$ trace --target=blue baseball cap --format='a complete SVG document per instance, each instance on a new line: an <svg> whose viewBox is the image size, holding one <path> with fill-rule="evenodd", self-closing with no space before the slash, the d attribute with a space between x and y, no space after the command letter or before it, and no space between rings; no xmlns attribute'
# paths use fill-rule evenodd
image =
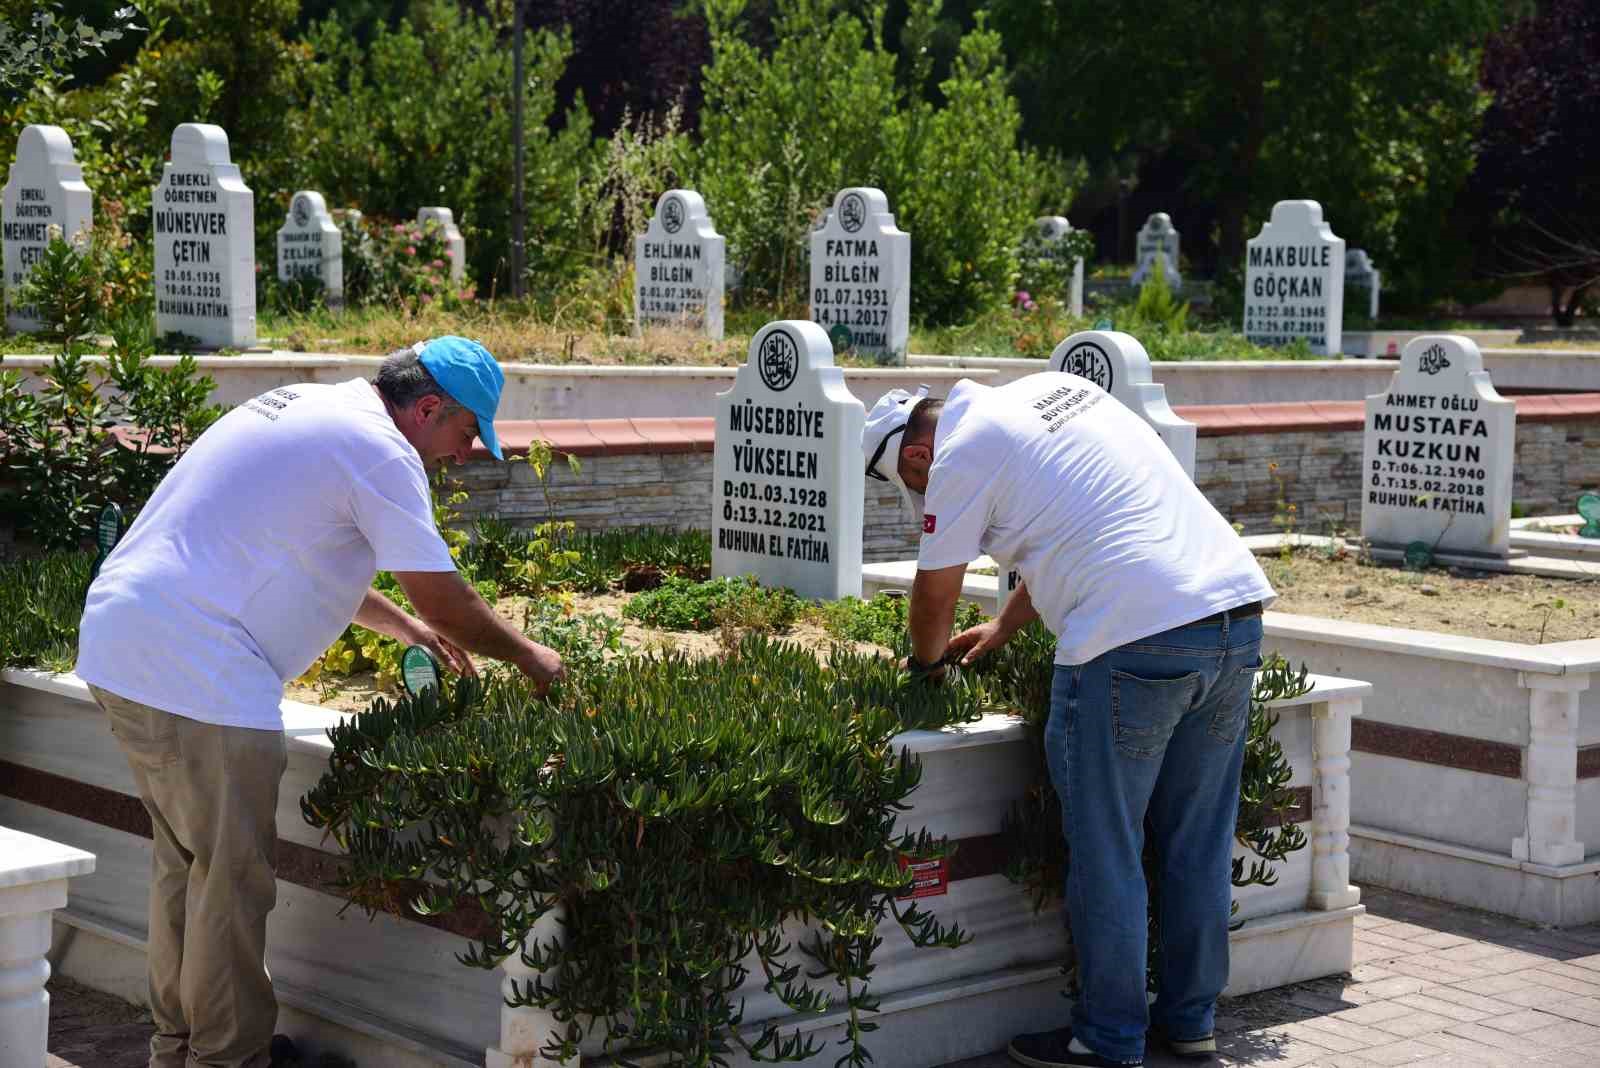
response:
<svg viewBox="0 0 1600 1068"><path fill-rule="evenodd" d="M494 419L504 383L504 375L495 358L480 343L458 336L448 335L414 345L421 364L450 397L476 415L480 440L496 460L504 460L494 429Z"/></svg>

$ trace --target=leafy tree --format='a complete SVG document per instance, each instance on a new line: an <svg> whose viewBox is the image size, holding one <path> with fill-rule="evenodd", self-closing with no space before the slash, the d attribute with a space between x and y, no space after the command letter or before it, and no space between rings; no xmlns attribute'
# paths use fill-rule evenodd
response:
<svg viewBox="0 0 1600 1068"><path fill-rule="evenodd" d="M883 188L899 225L912 234L913 315L929 322L949 322L1005 299L1017 269L1014 246L1038 204L1038 186L1072 181L1066 168L1051 169L1019 146L1020 115L1008 89L999 35L981 24L962 39L949 77L935 86L926 47L939 26L939 0L914 0L902 32L909 61L903 86L896 80L897 56L885 45L881 8L859 16L838 0L778 0L772 19L770 48L758 45L760 24L739 0L707 0L713 60L704 73L700 144L687 153L679 168L705 197L719 227L729 240L731 262L748 296L762 295L793 311L803 306L809 229L840 188L859 184Z"/></svg>
<svg viewBox="0 0 1600 1068"><path fill-rule="evenodd" d="M1342 5L1308 5L1281 0L1199 6L1177 0L1125 5L1083 0L994 0L995 19L1016 62L1018 94L1030 136L1069 155L1082 155L1100 172L1164 160L1183 195L1214 207L1216 254L1224 267L1239 262L1247 238L1277 200L1302 196L1320 200L1337 232L1373 253L1397 287L1425 300L1446 265L1465 262L1465 246L1442 247L1439 240L1457 232L1449 213L1472 165L1472 139L1483 103L1473 77L1476 49L1504 19L1509 0L1449 0L1421 5L1403 0L1364 0ZM1181 221L1193 255L1209 235L1191 219Z"/></svg>
<svg viewBox="0 0 1600 1068"><path fill-rule="evenodd" d="M1600 107L1600 12L1590 0L1542 0L1536 11L1495 37L1485 50L1481 80L1494 99L1484 119L1478 166L1472 182L1473 199L1492 219L1494 239L1485 243L1484 268L1492 274L1537 279L1549 288L1552 316L1566 325L1593 296L1600 273L1600 135L1593 118Z"/></svg>
<svg viewBox="0 0 1600 1068"><path fill-rule="evenodd" d="M511 197L511 51L502 39L503 25L465 12L449 0L418 0L409 19L394 29L380 23L367 47L335 15L311 28L305 40L316 58L298 73L309 102L290 128L302 185L322 190L332 204L358 206L365 214L394 219L412 219L420 205L439 204L451 207L468 240L468 254L480 283L505 272ZM527 35L525 97L529 268L537 280L569 269L577 228L575 203L594 156L587 111L575 106L560 133L550 133L546 121L556 110L555 88L571 50L565 35L542 30Z"/></svg>
<svg viewBox="0 0 1600 1068"><path fill-rule="evenodd" d="M113 12L102 30L81 18L64 15L60 2L29 0L4 0L0 5L0 91L8 100L26 94L34 83L40 81L56 82L64 78L71 64L91 53L103 53L108 45L121 39L126 32L137 30L137 10L131 5L120 7Z"/></svg>

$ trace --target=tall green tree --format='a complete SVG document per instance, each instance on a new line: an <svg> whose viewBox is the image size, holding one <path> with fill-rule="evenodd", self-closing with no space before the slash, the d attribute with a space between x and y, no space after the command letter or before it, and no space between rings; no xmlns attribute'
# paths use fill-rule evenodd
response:
<svg viewBox="0 0 1600 1068"><path fill-rule="evenodd" d="M305 39L315 58L298 73L308 101L303 111L292 118L290 138L305 187L321 189L332 205L356 207L369 215L392 219L412 219L420 205L450 206L468 239L468 255L478 282L506 291L512 174L511 118L512 60L502 24L467 12L451 0L417 0L408 18L393 28L380 23L366 45L335 15L311 27ZM579 101L559 133L550 133L548 121L556 110L555 89L571 50L565 35L541 30L527 35L525 93L529 267L537 281L566 273L579 239L575 200L593 163L594 147L587 113Z"/></svg>
<svg viewBox="0 0 1600 1068"><path fill-rule="evenodd" d="M1322 5L1280 0L1198 5L1181 0L1109 5L1100 0L994 0L995 18L1016 65L1017 87L1029 136L1068 155L1080 155L1101 167L1174 156L1188 197L1215 205L1215 247L1223 267L1238 263L1246 240L1276 200L1303 197L1320 200L1335 230L1382 262L1386 276L1422 299L1441 272L1460 274L1466 248L1437 245L1450 232L1451 208L1472 167L1472 142L1485 101L1476 84L1476 58L1482 43L1505 19L1515 0L1362 0Z"/></svg>
<svg viewBox="0 0 1600 1068"><path fill-rule="evenodd" d="M679 169L706 198L747 294L796 312L805 305L809 230L841 187L878 186L886 193L899 226L912 234L912 314L924 322L955 321L1005 299L1016 273L1015 245L1044 194L1058 209L1070 198L1072 171L1046 165L1019 144L1021 116L1009 89L999 34L980 23L961 39L948 77L936 82L927 46L941 26L939 0L913 0L901 33L903 56L886 46L882 5L856 5L837 0L776 0L770 23L749 16L744 0L706 0L713 61L705 69L699 143L687 150Z"/></svg>

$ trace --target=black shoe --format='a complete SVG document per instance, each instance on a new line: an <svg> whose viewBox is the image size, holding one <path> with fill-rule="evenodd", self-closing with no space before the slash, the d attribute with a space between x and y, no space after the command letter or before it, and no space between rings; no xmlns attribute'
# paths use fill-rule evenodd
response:
<svg viewBox="0 0 1600 1068"><path fill-rule="evenodd" d="M1199 1061L1211 1060L1217 1055L1217 1048L1214 1035L1207 1035L1190 1039L1178 1039L1165 1034L1158 1027L1153 1032L1169 1051L1181 1059Z"/></svg>
<svg viewBox="0 0 1600 1068"><path fill-rule="evenodd" d="M1011 1059L1029 1068L1068 1068L1072 1066L1086 1066L1090 1068L1139 1068L1143 1061L1122 1062L1105 1058L1092 1052L1082 1053L1072 1052L1069 1047L1072 1037L1071 1028L1063 1028L1052 1031L1018 1035L1009 1043L1007 1051Z"/></svg>
<svg viewBox="0 0 1600 1068"><path fill-rule="evenodd" d="M281 1034L273 1035L269 1048L269 1068L298 1068L302 1063L299 1053L294 1043L288 1036Z"/></svg>

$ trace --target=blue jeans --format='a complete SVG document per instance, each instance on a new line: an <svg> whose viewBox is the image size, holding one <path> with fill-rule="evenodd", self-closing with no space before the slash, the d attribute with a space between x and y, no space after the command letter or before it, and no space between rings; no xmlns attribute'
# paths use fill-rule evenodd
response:
<svg viewBox="0 0 1600 1068"><path fill-rule="evenodd" d="M1081 992L1071 1015L1074 1036L1104 1058L1138 1063L1150 1021L1175 1038L1190 1039L1212 1034L1215 1002L1228 980L1232 853L1240 777L1254 676L1260 664L1262 621L1258 615L1190 624L1116 648L1085 664L1055 667L1045 744L1048 767L1060 799L1069 859L1064 893L1077 957ZM1146 1010L1147 894L1142 859L1147 816L1159 875L1159 996Z"/></svg>

